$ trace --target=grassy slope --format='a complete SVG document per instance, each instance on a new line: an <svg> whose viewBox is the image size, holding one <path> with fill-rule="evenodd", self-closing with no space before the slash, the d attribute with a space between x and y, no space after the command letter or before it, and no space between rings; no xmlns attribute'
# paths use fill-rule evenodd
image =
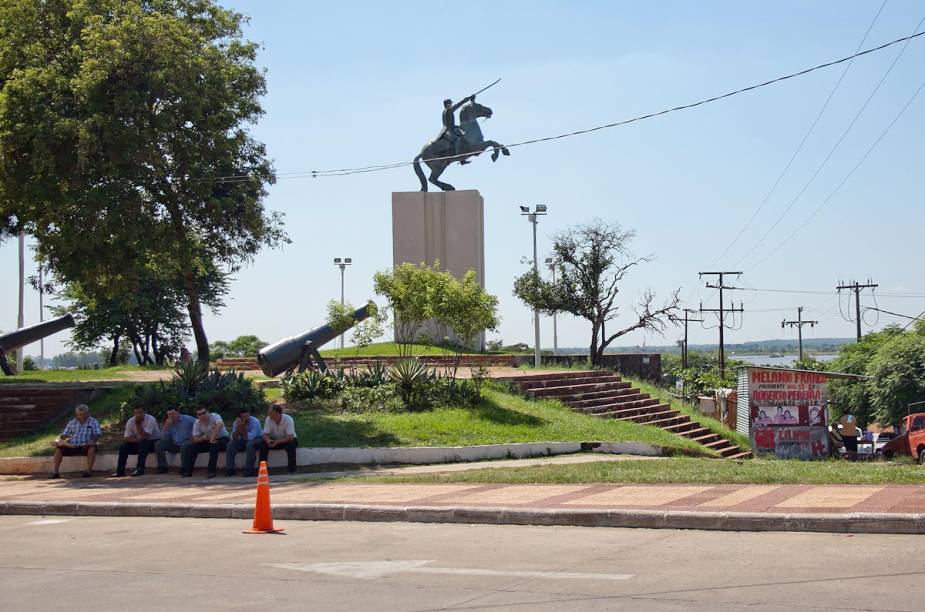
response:
<svg viewBox="0 0 925 612"><path fill-rule="evenodd" d="M705 451L699 445L657 429L613 420L602 420L571 412L557 402L547 401L534 402L496 390L485 390L482 403L474 408L441 408L430 411L411 413L381 413L347 414L305 409L294 413L300 444L304 446L450 446L539 441L631 441L648 443L669 448Z"/></svg>
<svg viewBox="0 0 925 612"><path fill-rule="evenodd" d="M815 461L811 462L755 459L740 462L678 457L660 460L607 462L565 465L555 465L521 468L489 468L474 470L401 476L386 476L363 479L367 481L398 483L511 483L515 484L540 483L633 483L656 484L682 483L697 484L925 484L925 470L910 462L897 463L867 462L852 463L840 460Z"/></svg>
<svg viewBox="0 0 925 612"><path fill-rule="evenodd" d="M688 404L675 398L666 390L637 378L623 376L623 379L631 383L645 393L662 401L670 403L673 409L681 412L700 422L702 426L736 444L744 450L751 450L751 445L748 438L725 426L721 421L705 416Z"/></svg>
<svg viewBox="0 0 925 612"><path fill-rule="evenodd" d="M43 430L32 434L7 441L0 442L0 457L17 457L51 455L53 450L49 443L59 436L63 428L64 422L57 422ZM120 407L131 395L133 391L133 386L127 385L114 389L90 403L91 415L99 419L104 431L116 425L119 418Z"/></svg>
<svg viewBox="0 0 925 612"><path fill-rule="evenodd" d="M340 357L352 357L357 356L362 357L399 356L397 343L391 342L373 343L372 344L357 351L355 347L346 347L343 349L331 349L320 351L323 357L333 357L336 355ZM437 347L422 345L413 345L412 350L412 354L416 356L426 356L431 355L435 356L450 355L453 354Z"/></svg>
<svg viewBox="0 0 925 612"><path fill-rule="evenodd" d="M117 380L129 378L125 374L142 370L168 370L173 368L146 366L142 368L127 365L108 368L77 370L43 370L29 371L13 376L0 376L0 384L9 384L27 382L72 382L106 380Z"/></svg>

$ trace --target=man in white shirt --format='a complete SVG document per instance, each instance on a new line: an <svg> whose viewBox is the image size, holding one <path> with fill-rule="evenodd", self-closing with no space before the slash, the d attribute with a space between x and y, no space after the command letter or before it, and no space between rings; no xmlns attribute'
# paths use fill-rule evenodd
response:
<svg viewBox="0 0 925 612"><path fill-rule="evenodd" d="M263 437L257 446L261 461L267 461L270 450L286 450L289 474L296 473L296 452L298 445L293 418L289 415L283 413L282 405L273 403L270 407L264 426Z"/></svg>
<svg viewBox="0 0 925 612"><path fill-rule="evenodd" d="M115 477L124 477L128 455L137 455L137 461L136 468L131 475L136 476L144 475L147 455L154 450L156 444L160 437L160 430L154 416L146 413L143 407L134 407L133 415L126 423L124 435L124 441L119 448Z"/></svg>
<svg viewBox="0 0 925 612"><path fill-rule="evenodd" d="M199 407L196 412L196 420L193 426L192 437L181 445L181 477L191 477L197 457L200 452L209 452L208 473L208 478L214 478L216 474L218 454L225 450L230 436L219 413L209 413L206 409Z"/></svg>

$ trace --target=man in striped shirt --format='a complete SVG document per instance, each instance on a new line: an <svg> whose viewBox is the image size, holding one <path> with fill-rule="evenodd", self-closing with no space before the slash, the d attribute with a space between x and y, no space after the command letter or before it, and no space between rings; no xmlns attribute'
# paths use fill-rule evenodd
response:
<svg viewBox="0 0 925 612"><path fill-rule="evenodd" d="M97 449L97 441L101 434L101 429L98 420L90 416L88 406L83 403L75 407L75 418L69 421L60 437L51 443L55 448L51 478L58 478L60 466L64 456L86 456L86 469L83 473L84 478L92 476L92 468L95 461Z"/></svg>

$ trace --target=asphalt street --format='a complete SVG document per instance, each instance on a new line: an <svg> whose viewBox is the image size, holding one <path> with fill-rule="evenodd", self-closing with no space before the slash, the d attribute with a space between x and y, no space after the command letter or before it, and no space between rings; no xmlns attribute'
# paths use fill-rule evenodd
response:
<svg viewBox="0 0 925 612"><path fill-rule="evenodd" d="M248 521L205 519L2 516L0 520L0 608L7 610L225 610L248 609L289 610L616 610L920 610L925 599L925 538L916 536L789 533L748 533L595 528L285 521L286 535L244 535Z"/></svg>

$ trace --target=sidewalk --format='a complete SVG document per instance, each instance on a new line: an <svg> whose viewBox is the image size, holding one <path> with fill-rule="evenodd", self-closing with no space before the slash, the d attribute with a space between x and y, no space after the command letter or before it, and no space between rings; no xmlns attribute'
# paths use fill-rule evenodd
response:
<svg viewBox="0 0 925 612"><path fill-rule="evenodd" d="M305 481L302 474L297 481L273 476L272 497L275 515L282 520L358 520L684 528L730 530L768 530L888 533L925 533L925 486L697 485L594 485L366 484ZM10 478L0 481L0 514L68 514L142 516L250 517L253 508L254 484L251 478L182 479L169 475L137 478L78 478L57 480ZM419 466L378 470L389 472L430 469Z"/></svg>

